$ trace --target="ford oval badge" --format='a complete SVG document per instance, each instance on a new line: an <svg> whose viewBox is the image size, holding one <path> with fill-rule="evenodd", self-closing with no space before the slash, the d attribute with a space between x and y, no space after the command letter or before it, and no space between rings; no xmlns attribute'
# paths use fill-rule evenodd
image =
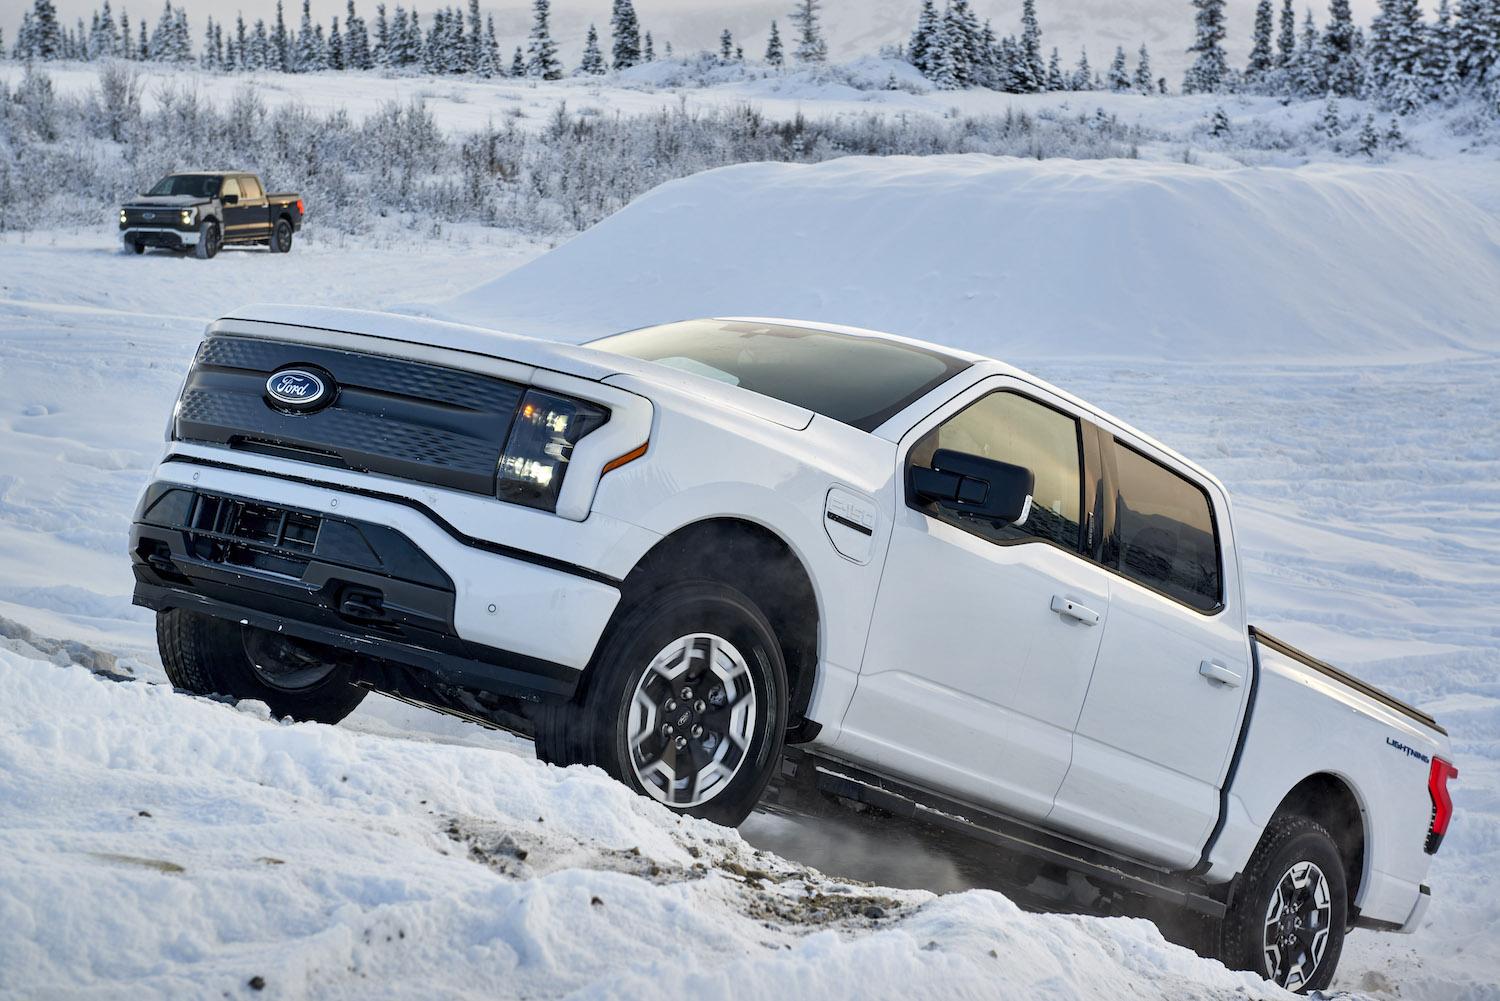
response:
<svg viewBox="0 0 1500 1001"><path fill-rule="evenodd" d="M280 409L303 412L314 410L330 402L329 385L321 376L305 369L284 369L272 374L266 382L266 393L271 402Z"/></svg>

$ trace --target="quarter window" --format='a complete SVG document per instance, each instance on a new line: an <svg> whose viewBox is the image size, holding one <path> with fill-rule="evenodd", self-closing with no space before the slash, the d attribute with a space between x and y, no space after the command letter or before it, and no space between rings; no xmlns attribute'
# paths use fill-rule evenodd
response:
<svg viewBox="0 0 1500 1001"><path fill-rule="evenodd" d="M1014 392L1001 391L981 398L928 433L911 449L910 464L930 468L935 451L947 449L1022 466L1032 470L1035 480L1032 506L1026 522L1020 525L998 525L944 509L936 503L919 506L926 514L998 543L1041 538L1073 550L1079 548L1081 497L1081 449L1079 424L1074 418Z"/></svg>
<svg viewBox="0 0 1500 1001"><path fill-rule="evenodd" d="M1212 611L1222 604L1222 594L1218 539L1209 498L1202 488L1151 459L1117 442L1114 451L1118 480L1117 524L1118 534L1117 568L1123 575L1201 611Z"/></svg>

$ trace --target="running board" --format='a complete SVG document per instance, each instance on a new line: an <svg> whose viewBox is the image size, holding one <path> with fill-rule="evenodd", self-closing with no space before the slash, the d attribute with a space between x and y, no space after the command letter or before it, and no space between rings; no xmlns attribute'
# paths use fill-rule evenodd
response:
<svg viewBox="0 0 1500 1001"><path fill-rule="evenodd" d="M962 835L1014 854L1053 864L1128 892L1147 896L1215 918L1224 916L1226 904L1210 895L1208 887L1181 874L1109 855L1089 846L965 804L961 804L831 760L805 755L797 765L814 767L814 785L819 791L863 803L906 819Z"/></svg>

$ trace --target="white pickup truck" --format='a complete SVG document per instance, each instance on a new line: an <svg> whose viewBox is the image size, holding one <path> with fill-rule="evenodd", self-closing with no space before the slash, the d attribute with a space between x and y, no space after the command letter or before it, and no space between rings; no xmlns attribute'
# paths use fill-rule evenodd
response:
<svg viewBox="0 0 1500 1001"><path fill-rule="evenodd" d="M533 737L545 761L594 764L670 809L736 825L790 761L836 795L978 832L995 843L1209 915L1217 955L1297 991L1327 986L1349 927L1412 930L1430 898L1424 877L1450 821L1448 737L1432 717L1249 626L1230 504L1222 484L1192 462L1083 401L997 361L868 331L793 321L718 318L646 328L575 347L457 325L354 311L255 306L211 324L172 413L165 454L139 504L131 539L138 603L157 611L162 661L180 689L264 700L277 714L336 723L371 689Z"/></svg>

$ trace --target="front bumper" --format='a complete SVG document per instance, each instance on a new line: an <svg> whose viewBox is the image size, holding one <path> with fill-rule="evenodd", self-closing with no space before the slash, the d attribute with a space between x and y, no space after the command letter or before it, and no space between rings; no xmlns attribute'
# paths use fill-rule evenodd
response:
<svg viewBox="0 0 1500 1001"><path fill-rule="evenodd" d="M195 228L189 230L170 227L146 227L132 226L120 229L122 241L141 244L146 246L173 249L179 249L196 246L199 241L199 231Z"/></svg>
<svg viewBox="0 0 1500 1001"><path fill-rule="evenodd" d="M179 608L228 619L349 650L369 659L419 669L448 684L543 702L570 697L618 600L619 590L611 584L468 546L410 507L358 494L204 468L201 483L158 478L143 495L130 536L136 603L158 611Z"/></svg>

